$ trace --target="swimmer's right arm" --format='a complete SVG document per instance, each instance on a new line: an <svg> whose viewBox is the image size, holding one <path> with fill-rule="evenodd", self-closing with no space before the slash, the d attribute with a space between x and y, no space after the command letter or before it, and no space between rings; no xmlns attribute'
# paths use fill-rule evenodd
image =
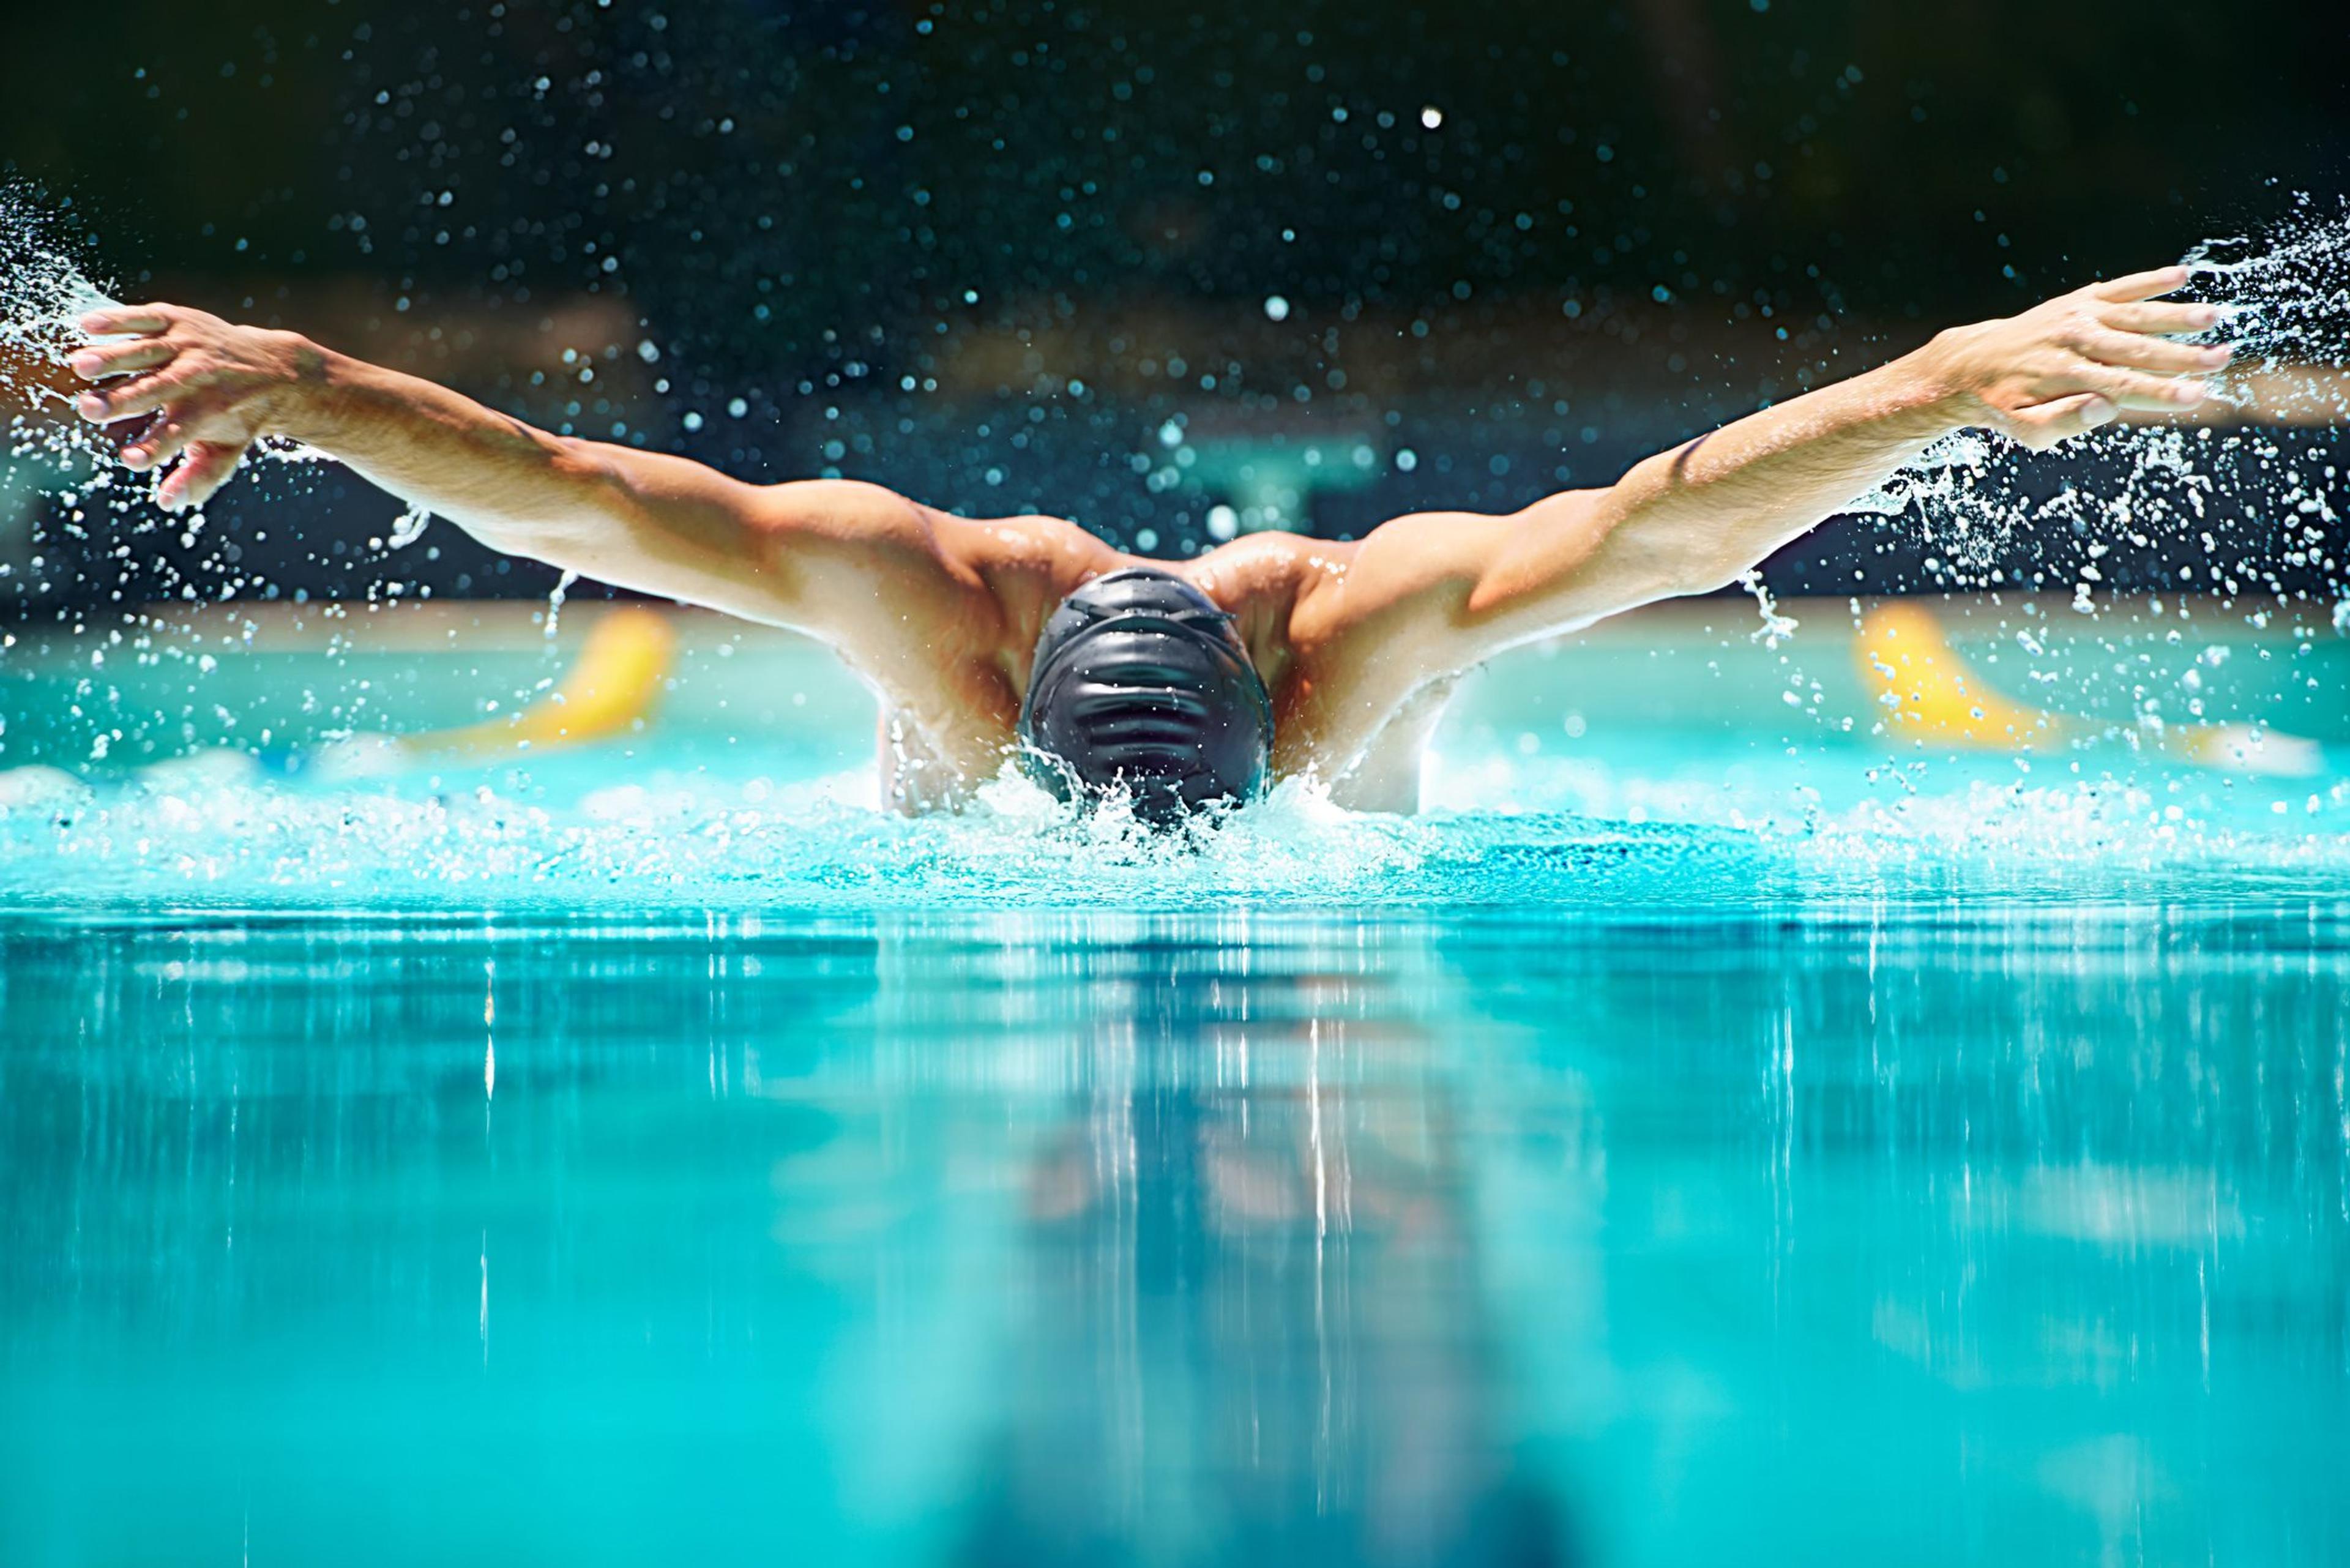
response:
<svg viewBox="0 0 2350 1568"><path fill-rule="evenodd" d="M326 349L296 334L240 326L185 306L152 305L93 311L79 325L93 337L120 337L76 352L71 368L96 386L78 403L83 417L103 423L154 416L121 452L130 468L151 472L178 460L158 487L159 503L174 511L201 505L231 478L254 441L281 435L323 451L397 495L450 520L488 545L624 587L840 638L880 629L858 623L962 613L970 589L939 548L935 514L877 486L837 480L754 486L684 458L548 433L435 384Z"/></svg>

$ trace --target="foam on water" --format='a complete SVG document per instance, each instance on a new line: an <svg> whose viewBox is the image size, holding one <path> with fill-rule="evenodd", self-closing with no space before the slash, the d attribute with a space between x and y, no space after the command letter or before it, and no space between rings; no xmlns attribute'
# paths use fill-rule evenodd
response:
<svg viewBox="0 0 2350 1568"><path fill-rule="evenodd" d="M1262 804L1176 835L1155 834L1116 809L1079 815L1009 773L962 812L910 819L873 810L869 771L746 789L708 777L588 775L563 791L494 782L442 790L265 782L233 753L99 790L57 769L0 775L0 901L21 908L487 909L544 915L587 909L936 908L1196 909L1225 905L1567 908L1607 913L1770 912L1794 907L1908 905L1986 897L2014 900L2210 902L2249 897L2350 900L2350 839L2274 816L2222 785L2180 800L2147 784L2108 782L2043 786L1952 777L1934 794L1895 789L1828 802L1783 771L1729 789L1700 773L1669 780L1581 760L1440 758L1428 814L1411 817L1347 813L1309 784L1292 781ZM2338 818L2350 795L2339 785L2308 804Z"/></svg>

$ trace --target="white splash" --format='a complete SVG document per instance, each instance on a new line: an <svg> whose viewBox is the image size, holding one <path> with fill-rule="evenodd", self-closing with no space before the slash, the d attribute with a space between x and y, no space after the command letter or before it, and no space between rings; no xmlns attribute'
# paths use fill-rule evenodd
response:
<svg viewBox="0 0 2350 1568"><path fill-rule="evenodd" d="M94 492L108 490L115 443L77 415L72 405L83 388L68 368L71 355L92 341L78 325L85 313L118 305L108 290L91 280L69 252L68 243L49 213L22 190L0 189L0 390L27 410L10 417L7 456L20 465L54 470L44 487L73 493L87 504ZM130 505L126 489L103 498L117 511Z"/></svg>
<svg viewBox="0 0 2350 1568"><path fill-rule="evenodd" d="M432 518L432 513L421 502L411 504L396 520L386 542L386 549L395 551L408 547L422 537Z"/></svg>
<svg viewBox="0 0 2350 1568"><path fill-rule="evenodd" d="M2284 368L2350 368L2350 200L2338 201L2329 213L2308 193L2296 195L2292 216L2257 235L2209 239L2192 247L2182 259L2193 274L2190 295L2223 306L2223 322L2208 336L2233 343L2238 352L2230 370L2217 380L2223 393L2263 371Z"/></svg>
<svg viewBox="0 0 2350 1568"><path fill-rule="evenodd" d="M564 570L550 595L544 629L544 637L551 642L557 636L561 616L569 590L579 579L579 574L576 570Z"/></svg>
<svg viewBox="0 0 2350 1568"><path fill-rule="evenodd" d="M1750 640L1760 641L1775 649L1781 641L1793 637L1801 623L1797 619L1782 612L1758 569L1751 569L1741 575L1740 583L1755 600L1761 619L1761 626L1750 635Z"/></svg>
<svg viewBox="0 0 2350 1568"><path fill-rule="evenodd" d="M2244 594L2281 592L2265 562L2273 556L2309 555L2338 514L2341 476L2286 427L2350 422L2350 202L2329 208L2303 195L2282 219L2253 235L2208 240L2189 251L2189 285L2177 296L2221 306L2220 324L2196 337L2234 345L2234 361L2211 381L2212 412L2246 422L2126 422L2112 424L2038 458L1996 432L1969 431L1942 440L1846 512L1907 518L1934 553L1925 564L1931 586L1995 589L2017 587L2087 595L2105 576L2098 561L2117 545L2160 550L2182 591ZM2259 504L2220 510L2260 517L2262 535L2230 536L2212 517L2222 494Z"/></svg>

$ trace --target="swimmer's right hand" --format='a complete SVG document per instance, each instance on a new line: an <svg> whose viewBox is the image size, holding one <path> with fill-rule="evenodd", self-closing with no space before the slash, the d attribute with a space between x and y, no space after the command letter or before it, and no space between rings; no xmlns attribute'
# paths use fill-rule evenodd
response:
<svg viewBox="0 0 2350 1568"><path fill-rule="evenodd" d="M297 334L236 325L200 310L159 303L94 310L80 319L79 327L91 337L116 339L78 349L68 361L77 375L100 385L80 397L76 407L83 418L100 424L153 416L121 449L122 462L135 470L151 471L182 458L158 487L157 501L168 511L201 506L232 477L252 442L267 434L294 434L287 421L305 388L322 384L327 355Z"/></svg>

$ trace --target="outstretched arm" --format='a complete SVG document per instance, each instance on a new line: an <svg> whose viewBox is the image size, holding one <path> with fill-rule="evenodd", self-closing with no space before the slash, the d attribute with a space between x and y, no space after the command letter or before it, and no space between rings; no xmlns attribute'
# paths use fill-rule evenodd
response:
<svg viewBox="0 0 2350 1568"><path fill-rule="evenodd" d="M97 386L80 399L79 412L99 423L149 418L121 452L130 467L149 472L179 461L159 485L158 500L173 511L202 504L233 475L252 441L267 435L288 436L336 457L393 493L450 520L487 545L613 583L827 636L872 657L894 628L972 614L976 584L950 563L938 539L941 516L878 487L834 480L753 486L682 458L550 434L432 383L338 354L295 334L239 326L187 307L154 305L94 311L80 323L92 336L122 338L78 350L71 367Z"/></svg>
<svg viewBox="0 0 2350 1568"><path fill-rule="evenodd" d="M1506 646L1582 626L1646 602L1718 588L1877 486L1939 436L1973 425L1997 429L2038 450L2111 421L2122 409L2178 413L2203 400L2202 378L2228 363L2228 349L2169 340L2215 325L2214 306L2158 300L2187 281L2186 268L2173 267L2087 286L2010 318L1946 331L1914 353L1840 383L1794 399L1638 463L1611 488L1555 494L1512 516L1435 514L1396 519L1367 537L1344 575L1342 617L1412 645L1418 666L1435 673L1469 665Z"/></svg>

